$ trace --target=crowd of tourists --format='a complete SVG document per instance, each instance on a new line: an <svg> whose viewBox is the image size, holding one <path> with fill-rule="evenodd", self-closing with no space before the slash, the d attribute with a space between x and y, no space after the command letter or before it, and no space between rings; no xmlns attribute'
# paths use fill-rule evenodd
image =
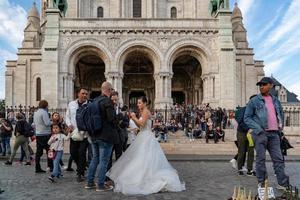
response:
<svg viewBox="0 0 300 200"><path fill-rule="evenodd" d="M139 120L135 113L128 113L128 106L119 107L118 98L118 92L113 90L110 83L106 82L102 85L103 95L99 97L97 107L102 116L101 130L95 131L96 134L81 130L82 124L78 117L78 110L83 110L89 104L88 97L88 89L80 88L77 92L77 99L68 104L65 119L57 112L49 113L47 100L41 100L37 109L26 118L24 113L9 111L6 115L2 113L0 117L0 133L1 139L0 152L2 156L9 156L4 165L12 165L15 159L16 153L20 148L21 154L18 160L20 164L26 159L24 165L35 165L35 173L43 173L50 172L48 179L53 183L62 178L62 167L67 171L73 171L73 161L76 166L76 181L81 182L87 180L86 189L96 188L97 191L107 191L113 188L115 182L109 178L114 177L114 173L108 173L113 166L113 156L117 161L127 149L136 139L141 127L149 122L140 122L144 116ZM257 84L260 88L261 93L251 97L246 107L240 108L234 113L221 108L213 109L207 104L197 106L193 105L175 105L171 108L169 120L165 120L163 114L158 111L152 112L152 130L157 136L159 141L167 142L169 131L175 134L181 129L191 141L200 138L204 138L208 144L210 138L216 143L220 141L225 141L225 129L232 126L234 121L238 122L237 133L237 141L238 153L231 162L238 171L238 175L244 175L243 167L246 161L247 153L247 175L256 176L260 187L262 187L267 177L265 162L265 150L269 150L280 189L289 189L289 179L284 170L284 161L281 142L285 136L279 134L283 127L283 114L280 101L269 93L273 82L271 78L265 77ZM66 146L65 142L70 141L69 150L70 154L67 166L63 163L63 157ZM41 158L46 151L47 165L42 167ZM95 173L99 164L97 186L94 182ZM253 170L254 154L254 148L256 152L256 168ZM10 142L13 135L15 136L14 145L10 148ZM31 145L34 141L36 145L35 157ZM141 99L142 106L147 103L147 99ZM264 105L266 109L262 109Z"/></svg>
<svg viewBox="0 0 300 200"><path fill-rule="evenodd" d="M168 120L165 120L163 115L161 112L157 111L153 113L154 122L153 125L153 129L157 135L159 141L167 142L168 133L175 133L181 130L188 137L190 141L194 141L196 139L204 138L208 144L210 138L216 143L220 140L225 141L225 133L224 129L229 128L233 128L235 120L234 119L234 111L226 111L226 109L219 108L215 109L211 108L209 104L195 105L175 104L169 111L170 116Z"/></svg>
<svg viewBox="0 0 300 200"><path fill-rule="evenodd" d="M67 110L64 119L59 112L50 113L48 109L48 103L45 99L40 101L37 109L27 118L23 112L14 112L9 110L6 117L2 113L1 120L1 153L8 158L4 164L10 166L15 160L16 153L20 150L21 155L17 163L27 165L35 165L35 173L40 174L50 172L48 180L54 183L63 177L63 173L62 168L68 171L74 171L72 164L75 163L76 167L76 179L78 183L87 180L86 189L96 188L97 191L107 191L113 188L113 181L108 177L107 172L113 167L113 159L118 160L125 151L135 140L140 129L138 126L139 123L136 116L128 112L127 106L119 107L118 96L118 92L113 90L108 82L104 82L102 88L103 94L92 101L98 101L101 112L102 127L98 134L93 134L87 131L82 131L79 126L78 115L78 110L83 110L93 103L88 100L88 90L84 88L80 88L77 92L77 99L68 104ZM67 166L63 162L63 157L67 141L69 141L69 149L70 155ZM98 173L97 188L94 179L98 164L101 170ZM46 152L47 162L44 167L41 158ZM31 146L34 142L36 146L35 158L34 158ZM10 147L11 137L15 136L13 148ZM22 163L25 157L26 162Z"/></svg>

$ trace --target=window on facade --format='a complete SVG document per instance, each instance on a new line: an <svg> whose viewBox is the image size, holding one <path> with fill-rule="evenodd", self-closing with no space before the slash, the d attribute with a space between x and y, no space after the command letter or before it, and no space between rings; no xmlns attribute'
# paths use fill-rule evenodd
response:
<svg viewBox="0 0 300 200"><path fill-rule="evenodd" d="M140 17L142 16L141 7L142 9L142 4L141 0L133 0L133 17L141 18Z"/></svg>
<svg viewBox="0 0 300 200"><path fill-rule="evenodd" d="M104 15L103 11L103 7L98 7L97 12L97 17L99 18L103 18Z"/></svg>
<svg viewBox="0 0 300 200"><path fill-rule="evenodd" d="M177 18L177 11L176 7L172 7L171 10L171 18Z"/></svg>
<svg viewBox="0 0 300 200"><path fill-rule="evenodd" d="M42 79L38 78L36 80L36 101L40 101L41 99L41 80Z"/></svg>

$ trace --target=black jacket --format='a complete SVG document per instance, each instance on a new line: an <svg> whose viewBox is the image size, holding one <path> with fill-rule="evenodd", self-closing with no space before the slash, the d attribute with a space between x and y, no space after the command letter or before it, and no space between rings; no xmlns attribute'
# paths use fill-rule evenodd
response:
<svg viewBox="0 0 300 200"><path fill-rule="evenodd" d="M117 116L118 123L118 127L117 128L120 140L120 143L123 144L126 142L127 142L128 138L127 128L129 127L129 118L128 116L123 114L124 113L119 113Z"/></svg>
<svg viewBox="0 0 300 200"><path fill-rule="evenodd" d="M15 127L14 135L17 136L18 134L20 135L24 135L25 133L25 125L26 121L24 120L18 120Z"/></svg>
<svg viewBox="0 0 300 200"><path fill-rule="evenodd" d="M8 132L4 127L5 126L1 126L0 128L0 136L3 137L12 137L12 133L13 129L12 125L10 121L6 119L3 120L5 120L4 124L6 124L6 126L11 128L10 132L9 130ZM0 124L1 125L1 121Z"/></svg>
<svg viewBox="0 0 300 200"><path fill-rule="evenodd" d="M101 98L104 98L99 102L100 106L102 121L102 130L99 132L93 135L92 140L102 140L109 143L113 144L117 144L121 142L120 141L119 135L117 131L117 119L116 112L114 108L113 103L109 97L102 95Z"/></svg>
<svg viewBox="0 0 300 200"><path fill-rule="evenodd" d="M248 132L249 128L244 121L244 116L246 108L247 107L241 107L237 112L235 118L238 124L237 130L239 133L243 133L246 134Z"/></svg>

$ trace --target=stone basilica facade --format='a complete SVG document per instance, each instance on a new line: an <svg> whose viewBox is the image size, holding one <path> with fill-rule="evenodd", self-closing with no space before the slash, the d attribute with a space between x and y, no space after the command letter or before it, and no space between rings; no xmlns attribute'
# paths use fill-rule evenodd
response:
<svg viewBox="0 0 300 200"><path fill-rule="evenodd" d="M72 0L66 1L42 0L42 8L40 13L34 4L28 16L28 23L24 30L24 40L17 53L18 57L16 61L7 61L6 80L6 106L25 105L36 105L40 99L47 99L51 108L64 108L76 95L76 89L82 86L89 88L91 98L100 94L101 83L106 80L111 82L120 95L122 103L132 106L136 103L137 97L146 94L151 101L154 108L164 108L175 103L191 103L195 104L208 103L213 107L234 108L238 105L244 105L252 94L257 93L256 82L264 75L263 62L254 60L253 48L249 48L246 31L243 24L242 13L236 4L232 12L229 7L229 0L99 0Z"/></svg>

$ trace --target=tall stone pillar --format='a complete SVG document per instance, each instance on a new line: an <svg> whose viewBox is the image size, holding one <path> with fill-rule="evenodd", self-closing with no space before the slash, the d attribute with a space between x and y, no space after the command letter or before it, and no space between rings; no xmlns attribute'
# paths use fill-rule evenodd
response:
<svg viewBox="0 0 300 200"><path fill-rule="evenodd" d="M203 97L203 101L206 103L210 102L209 101L209 79L206 75L203 79L203 95L204 93Z"/></svg>
<svg viewBox="0 0 300 200"><path fill-rule="evenodd" d="M162 80L160 75L159 74L155 74L154 76L155 84L155 108L158 108L159 107L162 100Z"/></svg>
<svg viewBox="0 0 300 200"><path fill-rule="evenodd" d="M171 99L172 102L172 77L174 77L170 74L167 78L167 96L166 97L170 99Z"/></svg>
<svg viewBox="0 0 300 200"><path fill-rule="evenodd" d="M15 105L14 98L14 85L15 79L14 70L16 67L16 61L7 61L6 69L7 69L5 73L5 102L6 106L13 106Z"/></svg>
<svg viewBox="0 0 300 200"><path fill-rule="evenodd" d="M172 104L171 91L171 84L172 74L168 72L160 72L154 75L155 81L155 108L165 108L166 104L169 108Z"/></svg>
<svg viewBox="0 0 300 200"><path fill-rule="evenodd" d="M194 104L197 104L198 105L202 103L202 99L201 97L202 93L201 89L201 85L197 84L195 85L194 94Z"/></svg>
<svg viewBox="0 0 300 200"><path fill-rule="evenodd" d="M58 60L59 50L58 46L59 40L59 28L60 24L59 22L61 18L61 14L59 10L54 8L50 8L46 10L46 16L47 20L45 32L45 38L42 49L42 73L41 71L42 77L42 99L46 99L49 103L49 107L58 107L58 79L59 75L58 74L59 64Z"/></svg>
<svg viewBox="0 0 300 200"><path fill-rule="evenodd" d="M215 78L216 77L212 76L210 78L210 89L211 99L215 99Z"/></svg>
<svg viewBox="0 0 300 200"><path fill-rule="evenodd" d="M74 93L75 93L74 89L75 81L74 83L75 77L74 75L68 75L67 78L66 89L67 87L66 93L67 91L67 103L68 103L73 100L74 100ZM75 97L76 99L76 96Z"/></svg>
<svg viewBox="0 0 300 200"><path fill-rule="evenodd" d="M235 79L236 69L236 64L235 60L236 56L234 50L234 46L232 38L232 33L231 12L228 10L222 10L217 13L217 17L219 20L219 58L220 84L220 97L220 101L219 106L224 108L233 109L236 107L236 98L235 100L236 92L236 83Z"/></svg>

